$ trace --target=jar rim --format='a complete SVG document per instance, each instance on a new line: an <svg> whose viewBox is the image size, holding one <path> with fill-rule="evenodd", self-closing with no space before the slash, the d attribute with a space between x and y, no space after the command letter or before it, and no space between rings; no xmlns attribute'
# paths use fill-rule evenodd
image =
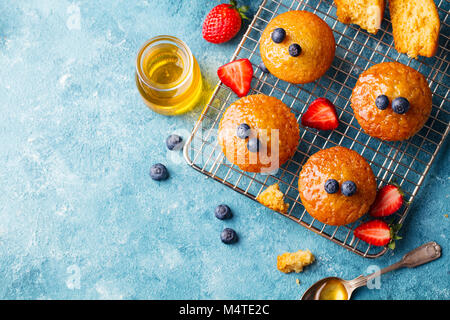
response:
<svg viewBox="0 0 450 320"><path fill-rule="evenodd" d="M156 91L169 91L176 90L184 85L188 81L190 77L193 73L193 68L194 60L193 55L190 49L185 42L178 38L173 36L167 35L160 35L149 39L142 45L138 52L136 59L136 72L138 76L140 81L148 87ZM175 86L170 88L164 88L156 87L149 82L145 74L142 69L142 61L144 57L143 53L149 45L163 41L168 41L174 44L178 47L186 52L188 60L186 73L183 69L183 72L185 75L183 80Z"/></svg>

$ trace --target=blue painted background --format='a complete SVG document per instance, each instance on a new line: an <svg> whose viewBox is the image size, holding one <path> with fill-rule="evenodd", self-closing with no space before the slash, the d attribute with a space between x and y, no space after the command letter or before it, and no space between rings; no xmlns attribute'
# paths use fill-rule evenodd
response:
<svg viewBox="0 0 450 320"><path fill-rule="evenodd" d="M202 0L188 1L110 1L2 0L0 6L0 297L4 299L94 299L113 298L136 299L235 299L297 299L310 284L323 277L334 275L349 279L357 276L373 263L383 267L394 262L406 252L429 240L435 240L443 246L443 258L414 270L406 269L384 276L380 290L360 289L355 299L450 299L449 238L449 204L450 190L448 141L443 147L403 227L404 240L399 242L396 251L374 261L361 258L322 238L216 182L206 179L183 162L176 164L168 160L164 140L169 133L190 131L201 108L179 117L165 117L152 112L143 105L134 83L134 60L139 47L150 37L161 34L171 34L184 39L198 59L205 81L212 87L216 82L216 68L229 60L241 36L224 45L207 44L201 37L201 24L206 13L219 2ZM317 262L300 274L283 275L276 268L276 256L282 252L307 248L317 256ZM149 166L156 162L168 163L171 177L167 182L156 183L148 177ZM232 246L224 246L218 236L225 226L236 228L241 242ZM214 219L213 208L220 203L228 203L234 211L234 219L225 222ZM248 1L254 14L260 1Z"/></svg>

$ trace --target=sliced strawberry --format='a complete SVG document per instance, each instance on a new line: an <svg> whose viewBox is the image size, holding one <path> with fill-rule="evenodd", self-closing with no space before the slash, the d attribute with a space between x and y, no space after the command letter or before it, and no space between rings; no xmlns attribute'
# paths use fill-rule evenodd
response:
<svg viewBox="0 0 450 320"><path fill-rule="evenodd" d="M240 59L231 62L220 67L217 72L218 76L223 83L230 88L240 97L247 95L251 87L251 82L253 74L253 68L251 62L247 59Z"/></svg>
<svg viewBox="0 0 450 320"><path fill-rule="evenodd" d="M356 228L353 232L354 236L372 245L379 246L385 246L391 242L391 230L388 224L381 220L374 220L364 223Z"/></svg>
<svg viewBox="0 0 450 320"><path fill-rule="evenodd" d="M333 130L337 128L339 124L338 119L336 112L335 107L328 99L324 98L319 98L314 101L311 104L303 115L301 121L302 125L309 127L314 128L321 130Z"/></svg>
<svg viewBox="0 0 450 320"><path fill-rule="evenodd" d="M402 207L403 201L403 194L399 187L392 185L387 185L378 191L376 198L370 209L370 215L377 217L383 217L388 216L394 213Z"/></svg>

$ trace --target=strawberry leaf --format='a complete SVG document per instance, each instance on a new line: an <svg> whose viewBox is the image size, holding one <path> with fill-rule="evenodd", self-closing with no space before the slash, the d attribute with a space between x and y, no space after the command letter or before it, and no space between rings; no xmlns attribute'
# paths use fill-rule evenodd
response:
<svg viewBox="0 0 450 320"><path fill-rule="evenodd" d="M239 12L241 19L248 20L250 20L244 13L239 11Z"/></svg>
<svg viewBox="0 0 450 320"><path fill-rule="evenodd" d="M233 0L231 0L230 3L230 7L238 11L239 15L240 15L241 19L249 20L249 18L244 14L249 10L249 6L245 5L240 7L238 7L237 1Z"/></svg>
<svg viewBox="0 0 450 320"><path fill-rule="evenodd" d="M249 10L249 6L243 6L239 8L239 12L244 13L248 11Z"/></svg>
<svg viewBox="0 0 450 320"><path fill-rule="evenodd" d="M402 226L402 224L396 224L392 223L388 226L390 226L390 230L391 240L388 245L388 248L392 250L394 250L396 246L395 243L396 240L401 240L402 238L402 237L398 235L398 233Z"/></svg>

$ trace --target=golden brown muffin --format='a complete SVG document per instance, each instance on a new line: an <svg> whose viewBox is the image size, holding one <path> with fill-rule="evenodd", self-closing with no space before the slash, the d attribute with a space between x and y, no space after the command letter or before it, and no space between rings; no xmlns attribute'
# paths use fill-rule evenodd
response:
<svg viewBox="0 0 450 320"><path fill-rule="evenodd" d="M304 267L309 265L313 263L315 259L314 255L308 250L304 251L300 250L299 251L292 253L287 252L281 255L277 256L277 269L284 273L296 272L297 273L302 272Z"/></svg>
<svg viewBox="0 0 450 320"><path fill-rule="evenodd" d="M431 91L424 76L413 68L397 62L385 62L373 66L361 74L352 92L351 103L356 119L365 132L371 136L390 141L396 141L408 139L420 130L427 120L430 114L432 106L432 100ZM399 97L405 97L409 102L410 108L406 113L402 114L395 113L392 108L392 101ZM389 106L384 111L376 107L375 100L380 95L386 95L389 100Z"/></svg>
<svg viewBox="0 0 450 320"><path fill-rule="evenodd" d="M290 158L295 153L299 140L299 126L295 116L287 106L281 101L274 97L258 94L260 95L251 95L241 98L230 105L224 113L219 126L218 140L227 159L238 166L241 170L252 172L270 172L276 169ZM237 136L237 127L242 124L247 124L251 129L249 137L244 139ZM249 151L248 143L250 139L258 139L259 143L259 152L254 152Z"/></svg>
<svg viewBox="0 0 450 320"><path fill-rule="evenodd" d="M265 190L258 195L257 201L271 209L282 213L286 214L290 204L284 203L283 198L284 194L279 190L279 185L277 183L270 186Z"/></svg>
<svg viewBox="0 0 450 320"><path fill-rule="evenodd" d="M344 147L337 146L319 151L310 157L302 168L299 178L299 192L302 203L307 211L311 216L325 224L338 226L352 223L366 213L375 199L376 193L376 180L371 168L365 159L356 152ZM342 192L342 186L345 181L353 181L356 185L356 193L351 196L345 196ZM335 193L331 194L326 192L324 187L325 183L329 179L335 179L339 184L339 190Z"/></svg>
<svg viewBox="0 0 450 320"><path fill-rule="evenodd" d="M385 8L385 0L334 0L337 7L337 16L339 21L346 24L357 24L362 28L373 34L376 34L380 27L382 22Z"/></svg>
<svg viewBox="0 0 450 320"><path fill-rule="evenodd" d="M263 62L270 72L275 76L285 81L298 84L311 82L321 77L330 67L334 58L335 52L335 40L331 28L321 19L316 15L310 12L304 11L288 11L272 19L265 29L260 40L260 50ZM271 39L272 32L277 28L283 28L286 33L285 39L280 43L276 43ZM298 44L301 48L301 53L297 56L291 56L289 52L289 46L293 44Z"/></svg>
<svg viewBox="0 0 450 320"><path fill-rule="evenodd" d="M401 53L405 53L410 57L417 58L418 55L429 57L434 56L437 51L440 25L439 15L435 4L433 0L389 0L389 6L392 23L394 41L396 50Z"/></svg>

